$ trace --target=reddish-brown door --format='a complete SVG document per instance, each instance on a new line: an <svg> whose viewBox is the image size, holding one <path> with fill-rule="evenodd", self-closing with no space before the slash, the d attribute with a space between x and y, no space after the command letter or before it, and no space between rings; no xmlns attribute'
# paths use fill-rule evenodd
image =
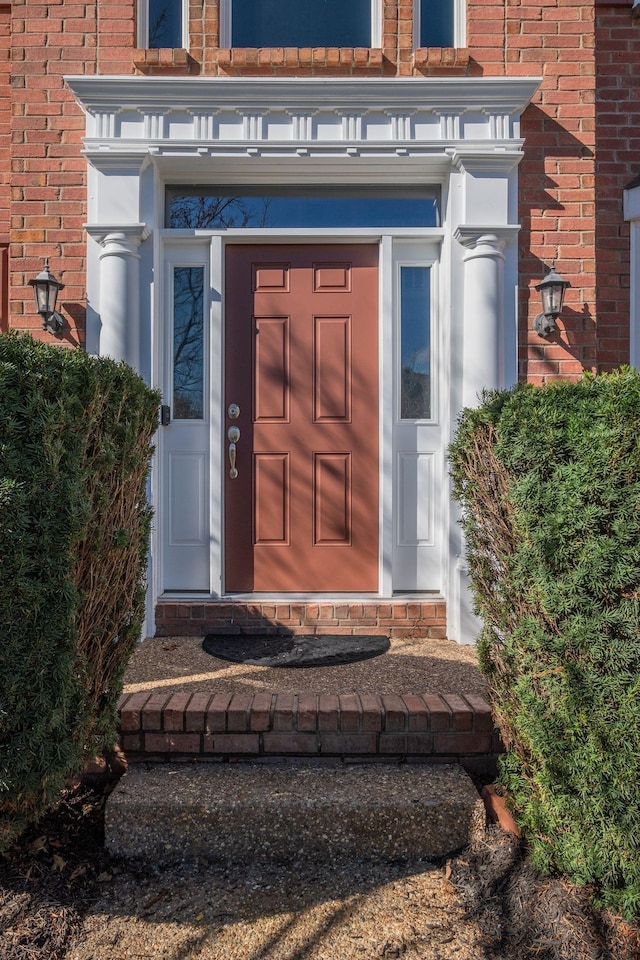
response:
<svg viewBox="0 0 640 960"><path fill-rule="evenodd" d="M225 404L225 587L227 591L284 591L288 592L375 591L378 586L378 311L377 247L370 245L227 246L226 247ZM241 432L235 446L235 471L229 429L235 427Z"/></svg>

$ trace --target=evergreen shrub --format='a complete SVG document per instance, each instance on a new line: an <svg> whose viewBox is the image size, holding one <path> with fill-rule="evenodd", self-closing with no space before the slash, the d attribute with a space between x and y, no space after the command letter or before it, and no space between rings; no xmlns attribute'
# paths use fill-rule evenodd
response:
<svg viewBox="0 0 640 960"><path fill-rule="evenodd" d="M140 634L144 610L144 578L150 522L146 486L152 439L156 429L159 399L127 365L37 342L25 335L7 334L0 341L0 849L55 801L68 776L78 771L86 758L115 744L117 703L125 667Z"/></svg>
<svg viewBox="0 0 640 960"><path fill-rule="evenodd" d="M507 750L501 765L501 779L509 794L535 864L545 872L558 870L579 884L592 884L596 901L631 920L640 918L640 374L628 368L612 374L538 387L521 384L512 390L486 395L479 409L463 411L450 455L455 496L462 505L467 554L477 610L485 621L479 643L480 665L489 682L494 714Z"/></svg>

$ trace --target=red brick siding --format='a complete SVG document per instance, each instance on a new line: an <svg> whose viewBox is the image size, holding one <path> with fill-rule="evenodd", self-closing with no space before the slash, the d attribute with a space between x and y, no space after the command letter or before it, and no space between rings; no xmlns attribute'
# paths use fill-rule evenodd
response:
<svg viewBox="0 0 640 960"><path fill-rule="evenodd" d="M596 10L596 147L597 169L595 204L595 238L598 279L596 295L598 361L600 369L609 369L628 359L629 347L629 225L622 217L623 190L632 178L640 172L640 75L638 71L640 60L640 21L631 24L629 7L599 5Z"/></svg>
<svg viewBox="0 0 640 960"><path fill-rule="evenodd" d="M519 375L533 382L580 376L583 370L596 369L595 304L596 268L593 216L595 205L594 166L595 138L595 62L593 44L593 4L575 0L562 5L508 4L505 52L508 75L542 75L540 91L522 118L522 133L525 138L525 156L520 166L520 217L522 228L519 240L520 266L519 303ZM571 282L558 332L544 341L532 331L533 318L540 312L540 296L534 289L554 259L562 276Z"/></svg>
<svg viewBox="0 0 640 960"><path fill-rule="evenodd" d="M85 241L82 225L86 218L86 163L80 152L85 119L64 86L64 73L96 73L97 3L72 3L13 0L11 23L12 38L11 207L11 326L46 338L33 305L33 295L27 281L41 270L43 257L50 256L52 270L65 284L61 306L71 328L68 339L72 344L84 341L85 295ZM100 6L110 6L102 0Z"/></svg>
<svg viewBox="0 0 640 960"><path fill-rule="evenodd" d="M10 28L11 8L10 4L0 4L0 244L9 243L9 226L10 184L9 180L11 152L11 91L10 82L11 60L11 32Z"/></svg>
<svg viewBox="0 0 640 960"><path fill-rule="evenodd" d="M10 233L10 178L11 156L11 87L10 83L11 67L11 5L7 3L0 3L0 332L6 331L9 326L9 261L8 252Z"/></svg>
<svg viewBox="0 0 640 960"><path fill-rule="evenodd" d="M640 51L640 25L632 24L630 5L598 3L596 25L593 4L582 0L554 2L467 0L468 49L412 51L412 0L384 1L382 50L351 49L232 51L218 49L219 0L190 0L190 53L139 52L135 33L136 11L134 0L106 0L72 3L55 0L15 0L11 7L10 157L8 150L7 54L9 6L0 4L0 150L5 150L4 179L0 176L0 240L10 241L11 325L43 336L26 281L41 269L43 256L49 255L53 271L64 279L63 310L71 325L70 343L84 341L86 164L79 151L85 120L62 83L63 74L159 72L218 74L423 75L428 74L505 75L542 75L540 92L523 117L522 131L527 141L520 173L520 375L536 382L580 374L583 369L606 368L628 359L628 233L621 214L621 190L637 169L639 102L634 68ZM544 342L530 331L540 300L533 288L552 259L571 284L559 334Z"/></svg>

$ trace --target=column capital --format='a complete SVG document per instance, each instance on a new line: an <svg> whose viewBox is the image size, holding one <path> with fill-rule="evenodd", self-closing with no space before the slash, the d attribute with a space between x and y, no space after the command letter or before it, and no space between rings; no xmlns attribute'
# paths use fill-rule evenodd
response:
<svg viewBox="0 0 640 960"><path fill-rule="evenodd" d="M140 244L149 237L151 232L146 224L136 223L138 224L113 225L99 224L85 224L84 227L88 234L101 245L106 253L108 247L116 246L120 253L135 255Z"/></svg>
<svg viewBox="0 0 640 960"><path fill-rule="evenodd" d="M503 249L516 238L520 229L519 225L488 226L484 225L460 225L455 230L454 237L460 244L466 248L465 260L478 256L494 256L503 258Z"/></svg>

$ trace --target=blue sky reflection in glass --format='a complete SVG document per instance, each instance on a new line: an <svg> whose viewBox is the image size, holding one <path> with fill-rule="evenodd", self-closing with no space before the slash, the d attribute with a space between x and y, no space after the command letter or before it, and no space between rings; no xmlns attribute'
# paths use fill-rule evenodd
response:
<svg viewBox="0 0 640 960"><path fill-rule="evenodd" d="M430 266L400 266L401 361L401 419L429 419L431 415L431 373Z"/></svg>
<svg viewBox="0 0 640 960"><path fill-rule="evenodd" d="M174 271L173 334L173 408L172 415L174 419L203 419L204 411L204 322L203 306L204 286L204 270L202 266L192 267L176 267Z"/></svg>
<svg viewBox="0 0 640 960"><path fill-rule="evenodd" d="M268 47L369 47L371 43L371 0L291 0L232 0L232 46L253 48Z"/></svg>
<svg viewBox="0 0 640 960"><path fill-rule="evenodd" d="M454 0L421 0L420 13L420 32L419 47L454 47L455 43L454 34Z"/></svg>
<svg viewBox="0 0 640 960"><path fill-rule="evenodd" d="M182 25L183 0L148 0L148 48L179 48L183 47Z"/></svg>
<svg viewBox="0 0 640 960"><path fill-rule="evenodd" d="M178 229L285 228L312 228L365 227L389 228L398 227L417 228L439 226L439 200L427 191L383 194L379 191L343 192L288 192L250 193L243 189L230 194L182 191L178 186L168 191L168 227Z"/></svg>

